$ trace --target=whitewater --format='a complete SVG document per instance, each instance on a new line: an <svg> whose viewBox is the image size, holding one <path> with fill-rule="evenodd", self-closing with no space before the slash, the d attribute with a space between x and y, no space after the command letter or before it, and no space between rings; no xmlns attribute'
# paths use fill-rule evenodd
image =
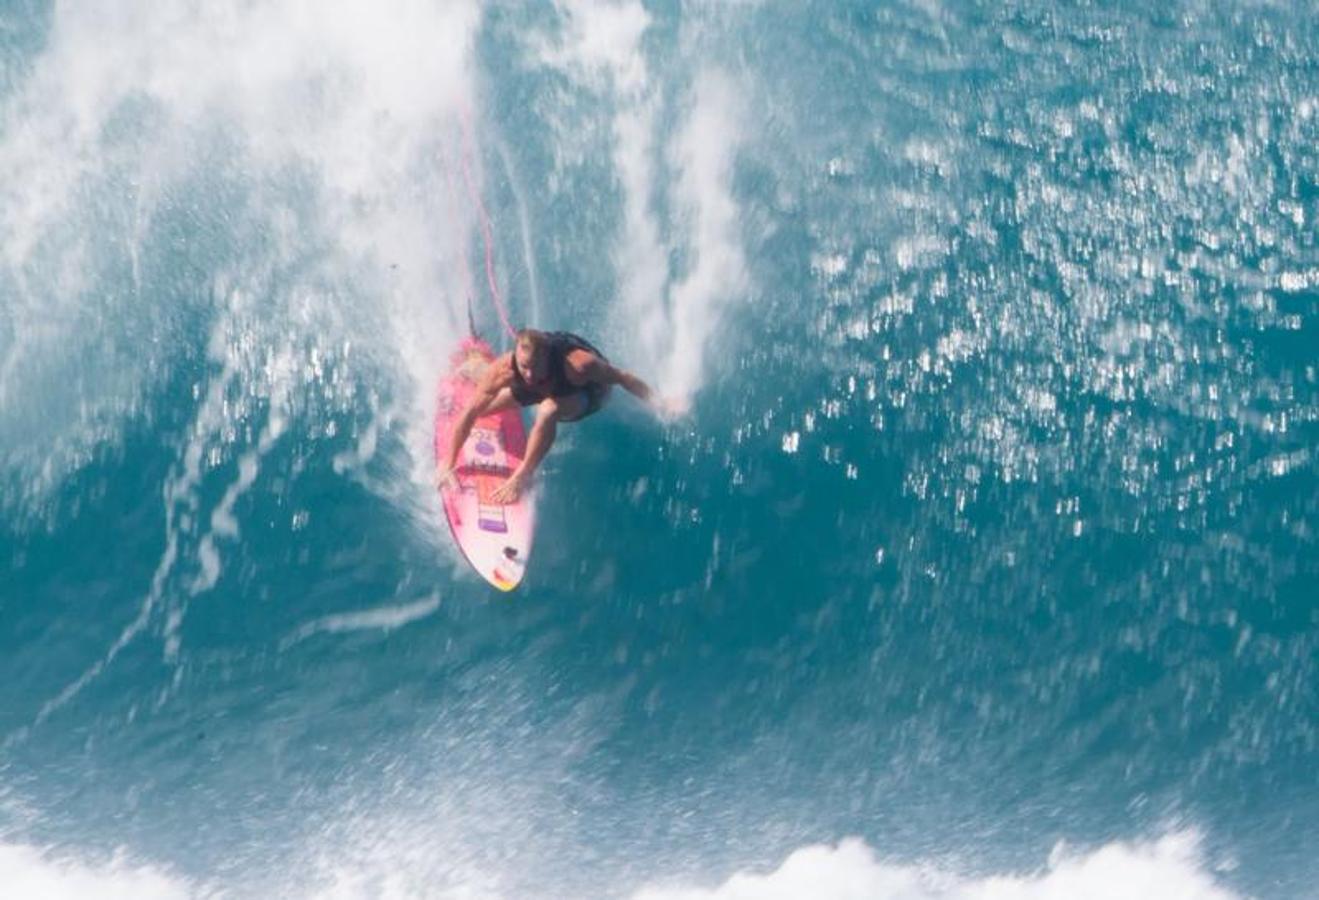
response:
<svg viewBox="0 0 1319 900"><path fill-rule="evenodd" d="M1319 16L1305 3L814 2L634 0L62 3L0 2L0 894L6 897L881 898L996 900L1319 897L1319 478ZM514 324L577 331L691 411L662 422L622 395L587 422L564 426L540 476L537 541L525 585L510 598L488 589L454 550L431 480L435 386L468 321L505 349L501 304Z"/></svg>

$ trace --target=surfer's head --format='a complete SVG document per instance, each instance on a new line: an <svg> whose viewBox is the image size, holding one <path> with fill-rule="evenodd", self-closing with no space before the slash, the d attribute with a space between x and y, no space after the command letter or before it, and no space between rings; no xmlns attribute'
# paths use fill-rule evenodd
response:
<svg viewBox="0 0 1319 900"><path fill-rule="evenodd" d="M517 333L514 355L514 362L519 374L526 383L531 384L542 383L549 378L549 360L544 333L533 329L524 328Z"/></svg>

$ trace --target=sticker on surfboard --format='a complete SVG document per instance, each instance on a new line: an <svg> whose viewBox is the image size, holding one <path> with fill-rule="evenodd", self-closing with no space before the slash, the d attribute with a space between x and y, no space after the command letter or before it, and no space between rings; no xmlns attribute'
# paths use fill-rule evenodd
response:
<svg viewBox="0 0 1319 900"><path fill-rule="evenodd" d="M485 580L500 590L511 591L522 582L531 549L535 515L534 490L525 490L515 503L499 504L490 496L523 461L526 450L526 432L520 409L511 408L479 418L460 452L455 478L439 489L444 510L456 543L468 562ZM491 347L477 337L466 338L452 357L449 372L441 379L438 390L434 434L434 451L437 464L447 455L453 428L475 390L477 380L494 358Z"/></svg>

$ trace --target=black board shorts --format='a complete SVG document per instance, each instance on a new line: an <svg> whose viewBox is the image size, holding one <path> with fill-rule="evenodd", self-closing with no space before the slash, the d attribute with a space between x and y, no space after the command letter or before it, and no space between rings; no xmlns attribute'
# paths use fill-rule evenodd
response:
<svg viewBox="0 0 1319 900"><path fill-rule="evenodd" d="M560 418L560 421L569 422L579 421L593 414L604 406L612 386L592 383L585 386L567 395L572 397L585 396L586 400L586 406L583 412L572 418Z"/></svg>

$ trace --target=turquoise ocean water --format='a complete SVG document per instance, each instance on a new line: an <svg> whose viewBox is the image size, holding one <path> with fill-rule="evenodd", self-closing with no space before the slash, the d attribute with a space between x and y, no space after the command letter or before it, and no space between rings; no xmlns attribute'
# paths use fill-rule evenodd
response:
<svg viewBox="0 0 1319 900"><path fill-rule="evenodd" d="M0 893L5 896L672 897L1319 897L1319 391L1319 11L1310 3L447 2L73 3L0 3ZM660 424L622 395L590 422L564 428L540 480L538 541L523 590L497 595L458 560L428 481L433 389L472 296L479 326L497 339L486 254L515 320L578 331L693 410L679 423Z"/></svg>

